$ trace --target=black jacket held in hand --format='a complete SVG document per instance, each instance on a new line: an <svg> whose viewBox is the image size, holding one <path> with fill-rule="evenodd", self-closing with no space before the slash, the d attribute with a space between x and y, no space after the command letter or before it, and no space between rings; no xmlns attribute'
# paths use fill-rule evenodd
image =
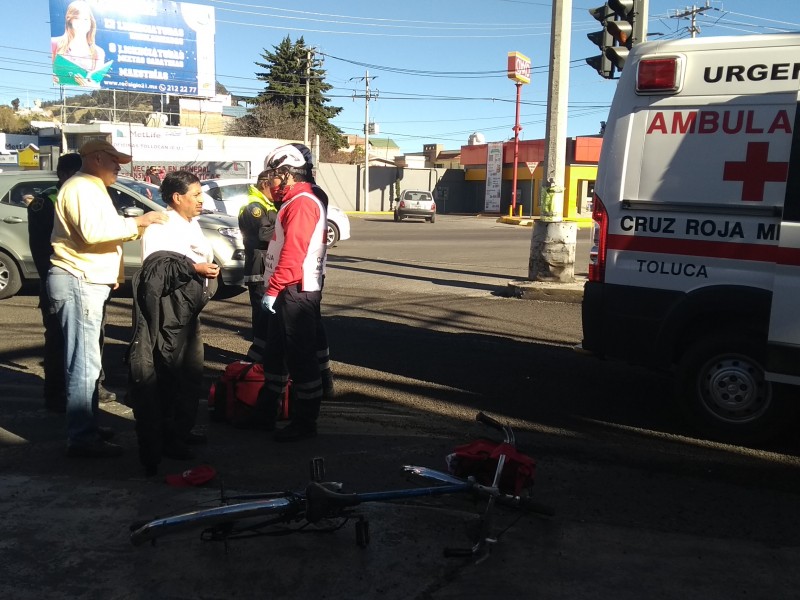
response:
<svg viewBox="0 0 800 600"><path fill-rule="evenodd" d="M129 369L132 400L136 401L137 392L150 393L149 386L154 384L154 367L171 371L182 367L185 359L184 350L188 336L193 334L195 328L191 327L203 308L208 302L216 287L216 281L207 279L197 274L191 261L183 255L167 251L160 251L152 254L144 261L142 269L135 274L133 281L134 312L133 337L129 350Z"/></svg>
<svg viewBox="0 0 800 600"><path fill-rule="evenodd" d="M129 391L128 404L133 408L139 445L140 461L149 469L158 465L165 449L179 447L187 439L196 419L198 399L201 395L204 355L200 326L199 313L208 302L216 287L216 280L209 280L197 274L191 261L181 254L161 251L152 254L144 261L142 269L134 276L133 287L134 309L133 338L129 348Z"/></svg>

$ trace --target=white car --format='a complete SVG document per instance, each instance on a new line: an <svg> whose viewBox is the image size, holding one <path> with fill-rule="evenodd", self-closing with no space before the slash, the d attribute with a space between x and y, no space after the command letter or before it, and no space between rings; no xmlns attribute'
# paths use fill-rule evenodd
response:
<svg viewBox="0 0 800 600"><path fill-rule="evenodd" d="M246 203L248 196L248 190L251 183L248 179L240 178L224 178L220 179L208 180L201 181L201 188L203 192L204 201L203 206L204 210L212 204L213 204L216 210L238 218L239 211L242 205Z"/></svg>
<svg viewBox="0 0 800 600"><path fill-rule="evenodd" d="M250 181L242 178L225 178L200 181L204 195L203 209L210 208L213 203L216 210L238 218L240 208L247 202L248 192ZM328 206L328 216L327 243L328 247L334 246L338 241L350 239L350 223L347 214L336 206Z"/></svg>

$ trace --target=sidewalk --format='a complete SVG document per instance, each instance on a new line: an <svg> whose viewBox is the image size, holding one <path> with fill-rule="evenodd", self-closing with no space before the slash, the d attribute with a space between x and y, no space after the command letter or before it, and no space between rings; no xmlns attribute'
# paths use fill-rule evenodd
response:
<svg viewBox="0 0 800 600"><path fill-rule="evenodd" d="M440 216L474 216L477 218L490 218L494 219L499 223L531 227L540 217L499 215L496 213L436 213ZM373 216L382 216L391 217L394 213L391 211L343 211L350 217ZM592 228L593 222L591 218L565 218L564 222L575 222L580 229Z"/></svg>
<svg viewBox="0 0 800 600"><path fill-rule="evenodd" d="M497 222L513 225L532 227L535 222L540 218L536 216L532 217L528 216L514 216L502 215L497 218ZM593 220L590 218L564 218L563 222L574 222L579 229L585 229L593 227Z"/></svg>

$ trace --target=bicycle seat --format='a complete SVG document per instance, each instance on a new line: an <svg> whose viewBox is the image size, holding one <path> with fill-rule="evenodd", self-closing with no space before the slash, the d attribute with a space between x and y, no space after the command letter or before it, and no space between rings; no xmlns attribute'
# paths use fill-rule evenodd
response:
<svg viewBox="0 0 800 600"><path fill-rule="evenodd" d="M344 508L358 505L361 501L356 493L344 494L333 491L321 484L316 482L312 482L308 484L305 492L306 498L306 510L305 517L308 522L315 523L325 517L337 512L337 510Z"/></svg>

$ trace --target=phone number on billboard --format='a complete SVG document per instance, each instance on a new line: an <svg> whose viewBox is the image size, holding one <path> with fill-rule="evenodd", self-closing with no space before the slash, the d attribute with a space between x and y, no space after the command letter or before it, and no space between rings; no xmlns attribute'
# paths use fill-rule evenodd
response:
<svg viewBox="0 0 800 600"><path fill-rule="evenodd" d="M169 85L163 84L159 86L159 91L166 93L195 94L197 91L197 86L187 86Z"/></svg>

